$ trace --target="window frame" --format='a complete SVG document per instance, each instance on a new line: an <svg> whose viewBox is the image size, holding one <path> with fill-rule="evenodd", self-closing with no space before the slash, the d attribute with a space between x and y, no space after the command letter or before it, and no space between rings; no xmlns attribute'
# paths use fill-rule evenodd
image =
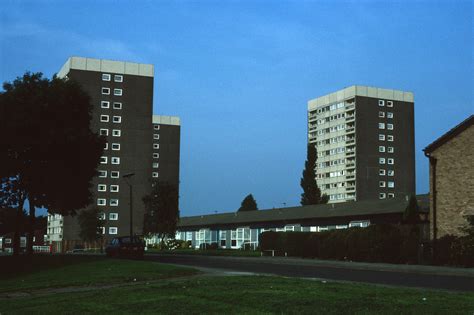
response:
<svg viewBox="0 0 474 315"><path fill-rule="evenodd" d="M112 129L112 136L115 137L121 137L121 130L119 129Z"/></svg>
<svg viewBox="0 0 474 315"><path fill-rule="evenodd" d="M115 193L119 192L120 188L120 186L116 184L113 184L109 186L110 193L111 192Z"/></svg>
<svg viewBox="0 0 474 315"><path fill-rule="evenodd" d="M104 95L110 95L110 88L104 87L102 87L101 90L101 94Z"/></svg>
<svg viewBox="0 0 474 315"><path fill-rule="evenodd" d="M121 123L122 121L122 116L116 116L114 115L112 119L112 122L115 123Z"/></svg>
<svg viewBox="0 0 474 315"><path fill-rule="evenodd" d="M106 109L110 108L110 102L108 101L101 101L101 108L105 108Z"/></svg>
<svg viewBox="0 0 474 315"><path fill-rule="evenodd" d="M111 145L111 149L115 151L120 151L120 143L112 143Z"/></svg>
<svg viewBox="0 0 474 315"><path fill-rule="evenodd" d="M122 83L123 81L123 75L115 74L114 77L114 82L118 82Z"/></svg>
<svg viewBox="0 0 474 315"><path fill-rule="evenodd" d="M122 102L113 102L113 109L121 110L122 108Z"/></svg>
<svg viewBox="0 0 474 315"><path fill-rule="evenodd" d="M111 164L116 165L120 165L120 157L111 157Z"/></svg>
<svg viewBox="0 0 474 315"><path fill-rule="evenodd" d="M106 73L102 73L102 81L111 81L111 74Z"/></svg>
<svg viewBox="0 0 474 315"><path fill-rule="evenodd" d="M115 96L123 96L123 89L115 88L114 87L113 94Z"/></svg>

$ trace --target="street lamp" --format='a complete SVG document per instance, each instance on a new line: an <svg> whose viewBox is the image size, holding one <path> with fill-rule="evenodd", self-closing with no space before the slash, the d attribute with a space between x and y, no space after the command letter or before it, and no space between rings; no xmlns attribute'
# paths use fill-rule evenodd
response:
<svg viewBox="0 0 474 315"><path fill-rule="evenodd" d="M122 176L129 187L130 203L130 237L133 236L133 212L132 185L130 181L130 178L136 174L132 173L127 173Z"/></svg>

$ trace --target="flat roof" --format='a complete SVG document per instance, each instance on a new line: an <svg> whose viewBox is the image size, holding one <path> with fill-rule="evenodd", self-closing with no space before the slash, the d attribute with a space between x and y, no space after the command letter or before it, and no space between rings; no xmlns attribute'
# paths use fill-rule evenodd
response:
<svg viewBox="0 0 474 315"><path fill-rule="evenodd" d="M134 75L150 77L154 77L154 66L151 64L145 64L130 62L109 60L105 59L98 59L82 57L77 57L73 56L68 59L57 74L58 77L62 78L66 76L71 69L90 71L130 75Z"/></svg>
<svg viewBox="0 0 474 315"><path fill-rule="evenodd" d="M180 117L176 116L171 116L157 115L153 115L152 119L152 123L154 124L171 125L180 126Z"/></svg>
<svg viewBox="0 0 474 315"><path fill-rule="evenodd" d="M354 85L335 92L327 94L317 98L308 101L308 110L313 110L318 107L341 101L352 98L356 96L360 96L369 97L392 100L399 101L410 102L414 102L414 96L413 92L409 92L398 90L381 88L359 85Z"/></svg>

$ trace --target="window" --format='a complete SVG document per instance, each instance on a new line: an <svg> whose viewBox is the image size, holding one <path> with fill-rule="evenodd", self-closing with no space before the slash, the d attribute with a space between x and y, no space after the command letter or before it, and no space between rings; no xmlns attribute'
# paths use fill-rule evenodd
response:
<svg viewBox="0 0 474 315"><path fill-rule="evenodd" d="M100 121L103 122L108 122L109 120L109 116L107 115L101 115L100 117Z"/></svg>
<svg viewBox="0 0 474 315"><path fill-rule="evenodd" d="M121 75L114 75L114 81L117 82L123 82L123 76Z"/></svg>
<svg viewBox="0 0 474 315"><path fill-rule="evenodd" d="M102 220L106 220L106 214L104 212L100 212L102 213L99 213L99 219Z"/></svg>
<svg viewBox="0 0 474 315"><path fill-rule="evenodd" d="M388 147L387 150L388 153L394 153L394 147Z"/></svg>
<svg viewBox="0 0 474 315"><path fill-rule="evenodd" d="M122 89L114 89L114 95L117 96L122 96Z"/></svg>
<svg viewBox="0 0 474 315"><path fill-rule="evenodd" d="M98 177L102 178L106 178L107 176L107 171L103 170L99 170L98 173L99 173Z"/></svg>
<svg viewBox="0 0 474 315"><path fill-rule="evenodd" d="M388 193L388 198L394 198L395 196L395 194L393 193Z"/></svg>
<svg viewBox="0 0 474 315"><path fill-rule="evenodd" d="M383 134L379 134L379 139L380 141L384 141L385 139L385 135Z"/></svg>
<svg viewBox="0 0 474 315"><path fill-rule="evenodd" d="M389 130L393 130L394 126L393 128L393 124L387 124L387 129Z"/></svg>
<svg viewBox="0 0 474 315"><path fill-rule="evenodd" d="M159 177L158 172L152 172L152 177L154 178L158 178Z"/></svg>
<svg viewBox="0 0 474 315"><path fill-rule="evenodd" d="M394 170L388 170L388 176L394 176Z"/></svg>
<svg viewBox="0 0 474 315"><path fill-rule="evenodd" d="M119 185L110 185L110 192L119 192Z"/></svg>
<svg viewBox="0 0 474 315"><path fill-rule="evenodd" d="M393 112L387 112L387 118L388 118L392 119L393 117Z"/></svg>
<svg viewBox="0 0 474 315"><path fill-rule="evenodd" d="M153 139L154 139L158 140L159 138L159 134L153 134Z"/></svg>
<svg viewBox="0 0 474 315"><path fill-rule="evenodd" d="M108 136L109 130L107 129L100 129L100 135L104 136Z"/></svg>
<svg viewBox="0 0 474 315"><path fill-rule="evenodd" d="M385 164L385 158L379 158L379 164Z"/></svg>
<svg viewBox="0 0 474 315"><path fill-rule="evenodd" d="M109 201L109 205L112 206L118 206L119 204L119 200L117 199L110 199Z"/></svg>
<svg viewBox="0 0 474 315"><path fill-rule="evenodd" d="M381 111L379 111L379 113L378 117L380 118L384 118L385 116L385 112Z"/></svg>
<svg viewBox="0 0 474 315"><path fill-rule="evenodd" d="M379 106L384 106L385 105L385 101L383 100L379 100L378 103Z"/></svg>
<svg viewBox="0 0 474 315"><path fill-rule="evenodd" d="M118 157L112 157L111 159L111 163L117 165L121 164L120 163L120 158Z"/></svg>
<svg viewBox="0 0 474 315"><path fill-rule="evenodd" d="M385 129L385 123L379 123L378 126L379 129Z"/></svg>
<svg viewBox="0 0 474 315"><path fill-rule="evenodd" d="M100 206L105 206L106 204L106 199L102 198L98 198L97 201L97 205Z"/></svg>
<svg viewBox="0 0 474 315"><path fill-rule="evenodd" d="M118 220L118 213L109 213L109 220Z"/></svg>
<svg viewBox="0 0 474 315"><path fill-rule="evenodd" d="M394 182L393 181L389 181L388 184L388 188L394 188Z"/></svg>
<svg viewBox="0 0 474 315"><path fill-rule="evenodd" d="M119 171L111 171L111 178L119 178Z"/></svg>
<svg viewBox="0 0 474 315"><path fill-rule="evenodd" d="M153 158L157 159L158 157L159 159L159 153L153 153Z"/></svg>
<svg viewBox="0 0 474 315"><path fill-rule="evenodd" d="M393 107L393 101L387 101L387 107Z"/></svg>
<svg viewBox="0 0 474 315"><path fill-rule="evenodd" d="M109 95L110 93L110 88L104 88L103 86L102 90L101 90L103 95Z"/></svg>
<svg viewBox="0 0 474 315"><path fill-rule="evenodd" d="M155 162L152 164L153 169L154 168L158 168L159 167L159 163Z"/></svg>
<svg viewBox="0 0 474 315"><path fill-rule="evenodd" d="M112 136L116 137L120 137L121 135L121 130L117 130L116 129L112 130Z"/></svg>
<svg viewBox="0 0 474 315"><path fill-rule="evenodd" d="M101 164L107 164L107 157L105 156L101 156L100 161Z"/></svg>
<svg viewBox="0 0 474 315"><path fill-rule="evenodd" d="M379 199L385 199L386 198L386 194L384 193L379 193Z"/></svg>
<svg viewBox="0 0 474 315"><path fill-rule="evenodd" d="M104 192L108 189L106 189L107 186L103 184L98 184L98 191L100 192Z"/></svg>
<svg viewBox="0 0 474 315"><path fill-rule="evenodd" d="M114 235L116 235L118 232L118 228L116 227L109 227L109 234Z"/></svg>
<svg viewBox="0 0 474 315"><path fill-rule="evenodd" d="M388 158L388 164L389 164L393 165L394 163L394 159L392 158Z"/></svg>
<svg viewBox="0 0 474 315"><path fill-rule="evenodd" d="M111 145L112 150L118 150L116 151L120 150L120 144L118 143L112 143L112 147Z"/></svg>
<svg viewBox="0 0 474 315"><path fill-rule="evenodd" d="M110 102L106 101L101 101L101 108L109 108L110 106Z"/></svg>
<svg viewBox="0 0 474 315"><path fill-rule="evenodd" d="M108 150L108 144L107 141L104 145L104 150Z"/></svg>
<svg viewBox="0 0 474 315"><path fill-rule="evenodd" d="M159 130L160 129L160 125L156 124L154 126L154 130Z"/></svg>
<svg viewBox="0 0 474 315"><path fill-rule="evenodd" d="M153 149L159 149L159 144L155 143L154 145L153 143Z"/></svg>
<svg viewBox="0 0 474 315"><path fill-rule="evenodd" d="M383 176L383 175L387 174L386 173L385 169L379 169L379 175Z"/></svg>
<svg viewBox="0 0 474 315"><path fill-rule="evenodd" d="M121 116L113 116L113 122L116 123L121 123Z"/></svg>
<svg viewBox="0 0 474 315"><path fill-rule="evenodd" d="M116 109L122 109L122 103L120 102L114 102L113 104L113 108Z"/></svg>
<svg viewBox="0 0 474 315"><path fill-rule="evenodd" d="M102 74L102 80L105 81L110 81L111 79L111 75L109 74Z"/></svg>
<svg viewBox="0 0 474 315"><path fill-rule="evenodd" d="M379 187L386 187L386 182L384 181L379 181Z"/></svg>
<svg viewBox="0 0 474 315"><path fill-rule="evenodd" d="M105 234L105 227L100 227L101 233L104 234Z"/></svg>
<svg viewBox="0 0 474 315"><path fill-rule="evenodd" d="M393 142L394 140L394 136L392 135L388 135L387 138L387 140Z"/></svg>
<svg viewBox="0 0 474 315"><path fill-rule="evenodd" d="M379 152L385 152L385 146L379 146Z"/></svg>

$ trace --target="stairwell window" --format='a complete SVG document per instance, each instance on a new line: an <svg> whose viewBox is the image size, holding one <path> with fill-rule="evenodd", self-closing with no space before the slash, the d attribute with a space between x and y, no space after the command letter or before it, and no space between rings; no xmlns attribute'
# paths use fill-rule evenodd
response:
<svg viewBox="0 0 474 315"><path fill-rule="evenodd" d="M103 122L109 122L109 116L107 115L101 115L100 117L100 121Z"/></svg>
<svg viewBox="0 0 474 315"><path fill-rule="evenodd" d="M121 116L113 116L113 122L116 123L121 123Z"/></svg>
<svg viewBox="0 0 474 315"><path fill-rule="evenodd" d="M110 81L111 79L111 75L109 74L104 74L106 73L102 74L102 80L105 81Z"/></svg>
<svg viewBox="0 0 474 315"><path fill-rule="evenodd" d="M118 220L118 213L109 213L109 220L113 221Z"/></svg>
<svg viewBox="0 0 474 315"><path fill-rule="evenodd" d="M121 75L114 75L114 81L117 82L123 82L123 76Z"/></svg>
<svg viewBox="0 0 474 315"><path fill-rule="evenodd" d="M102 95L110 95L110 88L106 88L104 86L101 91L102 91Z"/></svg>
<svg viewBox="0 0 474 315"><path fill-rule="evenodd" d="M122 89L114 89L114 95L117 96L122 96Z"/></svg>
<svg viewBox="0 0 474 315"><path fill-rule="evenodd" d="M113 104L113 108L116 109L122 109L122 103L120 102L114 102Z"/></svg>
<svg viewBox="0 0 474 315"><path fill-rule="evenodd" d="M110 102L106 101L101 101L101 108L105 108L106 109L110 107Z"/></svg>

